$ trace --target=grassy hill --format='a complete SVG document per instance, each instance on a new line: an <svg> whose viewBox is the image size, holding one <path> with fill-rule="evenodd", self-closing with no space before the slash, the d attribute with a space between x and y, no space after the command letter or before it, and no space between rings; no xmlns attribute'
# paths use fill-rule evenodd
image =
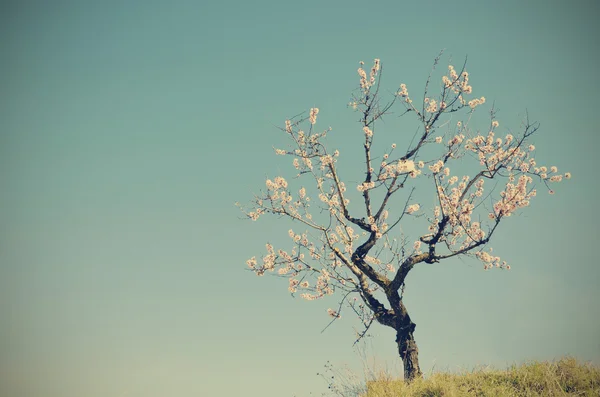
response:
<svg viewBox="0 0 600 397"><path fill-rule="evenodd" d="M382 372L370 380L360 386L347 384L330 385L330 389L336 394L343 397L390 397L394 396L421 397L443 396L447 397L462 396L574 396L600 396L600 368L587 364L578 363L576 359L568 357L554 362L532 362L502 370L483 368L469 372L459 373L433 373L408 385L401 380L396 380Z"/></svg>

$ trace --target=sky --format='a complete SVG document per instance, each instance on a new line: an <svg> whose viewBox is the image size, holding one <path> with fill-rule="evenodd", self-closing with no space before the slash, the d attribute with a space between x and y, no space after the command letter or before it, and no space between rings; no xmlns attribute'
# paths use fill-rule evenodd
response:
<svg viewBox="0 0 600 397"><path fill-rule="evenodd" d="M329 360L335 367L362 371L361 354L353 346L356 323L349 312L322 332L329 323L326 308L337 306L337 295L314 303L291 297L285 280L274 277L257 278L244 264L249 257L263 255L265 243L288 245L288 222L274 218L245 221L234 202L248 203L270 176L294 176L292 165L273 154L273 147L285 147L287 141L279 128L287 118L319 106L318 128L332 127L329 142L348 166L348 180L358 179L352 151L360 147L361 129L347 103L358 84L357 62L380 58L383 65L382 87L391 93L403 82L421 92L435 57L443 49L440 71L450 62L461 66L466 57L475 96L483 95L497 107L501 131L518 131L526 110L542 126L533 138L539 164L555 165L574 176L555 187L555 196L542 191L526 210L502 223L490 246L513 266L510 271L484 271L481 263L469 258L416 267L408 277L404 300L415 324L422 371L459 370L486 364L500 367L529 360L551 360L567 355L600 364L600 270L595 253L600 219L597 209L598 179L592 164L599 144L596 115L598 48L597 2L591 1L382 1L375 3L348 1L161 2L151 1L3 2L0 9L0 312L0 395L25 397L292 396L322 395L328 384L317 374ZM400 373L393 331L377 325L363 347L371 361ZM392 115L387 123L391 140L413 135L411 118Z"/></svg>

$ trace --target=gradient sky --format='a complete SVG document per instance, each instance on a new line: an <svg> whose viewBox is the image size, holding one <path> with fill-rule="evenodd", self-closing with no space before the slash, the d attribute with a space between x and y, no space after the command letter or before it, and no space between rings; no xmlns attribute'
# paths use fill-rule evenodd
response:
<svg viewBox="0 0 600 397"><path fill-rule="evenodd" d="M333 126L331 142L344 154L352 151L362 134L355 115L345 106L357 84L357 61L383 60L385 89L395 90L401 82L422 88L435 56L445 48L442 69L450 57L457 66L467 57L474 93L496 102L501 127L517 130L526 109L542 126L532 141L538 148L538 161L573 173L573 178L556 186L557 195L540 194L526 211L503 222L491 246L514 267L509 271L486 271L475 259L416 267L408 278L405 301L415 323L422 370L457 370L481 364L500 366L532 359L550 360L567 354L600 364L600 267L594 254L598 238L598 176L592 165L598 149L598 7L596 1L381 1L375 3L348 1L169 2L165 1L93 2L3 2L0 9L0 312L0 395L17 397L308 396L327 390L318 373L329 359L337 367L362 368L353 347L355 323L349 314L321 333L329 321L325 310L338 304L335 297L312 303L289 297L285 280L257 276L246 270L245 259L263 254L265 242L288 244L288 223L263 218L256 223L242 220L234 202L247 202L264 184L265 177L292 174L293 168L273 155L272 146L285 147L286 139L277 128L285 119L317 105L321 110L318 127ZM389 367L400 369L392 330L374 326L368 354ZM401 126L405 119L393 119L400 137L415 131Z"/></svg>

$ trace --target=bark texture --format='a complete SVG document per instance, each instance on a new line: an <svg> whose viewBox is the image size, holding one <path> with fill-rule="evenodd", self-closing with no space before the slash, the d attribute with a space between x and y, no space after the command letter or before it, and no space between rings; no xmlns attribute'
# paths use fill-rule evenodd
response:
<svg viewBox="0 0 600 397"><path fill-rule="evenodd" d="M422 376L418 359L418 348L414 336L416 325L411 319L400 295L396 289L388 289L386 294L389 302L392 308L393 320L388 325L394 328L396 332L396 342L399 354L403 362L404 372L404 381L409 382Z"/></svg>
<svg viewBox="0 0 600 397"><path fill-rule="evenodd" d="M415 323L410 322L407 325L396 330L397 332L396 341L398 348L399 354L403 362L404 372L404 377L405 381L410 382L415 379L421 377L422 373L420 369L418 358L418 348L414 338Z"/></svg>

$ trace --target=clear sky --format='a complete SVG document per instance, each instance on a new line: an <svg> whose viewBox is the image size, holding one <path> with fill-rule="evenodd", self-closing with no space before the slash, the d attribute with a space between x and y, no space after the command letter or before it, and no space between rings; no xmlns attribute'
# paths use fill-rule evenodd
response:
<svg viewBox="0 0 600 397"><path fill-rule="evenodd" d="M285 147L286 139L277 128L285 119L315 106L320 107L318 126L333 128L331 143L344 155L357 145L362 132L347 104L358 83L357 62L381 58L384 67L383 86L391 91L401 83L422 88L435 56L445 48L442 69L450 56L457 66L467 57L474 93L496 102L501 127L517 130L525 110L542 125L534 141L540 162L572 172L573 178L556 186L557 195L540 194L522 215L506 219L491 246L512 265L512 271L486 271L475 259L416 267L408 278L405 299L415 324L422 370L470 368L478 364L505 365L530 359L548 360L568 354L600 364L600 272L596 252L600 219L597 208L598 178L593 164L598 148L598 6L596 1L341 1L185 1L3 2L0 6L0 344L0 395L29 397L298 396L319 395L327 386L316 374L329 359L334 365L360 368L360 359L352 350L354 322L349 314L321 333L329 321L325 309L337 305L335 297L313 303L291 298L284 279L257 277L246 269L245 259L263 254L265 241L286 243L289 224L267 219L255 223L242 220L234 202L247 202L264 184L264 178L294 172L273 155L272 146ZM382 363L399 368L393 332L380 326L373 328L370 353ZM401 126L405 119L393 119L400 137L415 131Z"/></svg>

